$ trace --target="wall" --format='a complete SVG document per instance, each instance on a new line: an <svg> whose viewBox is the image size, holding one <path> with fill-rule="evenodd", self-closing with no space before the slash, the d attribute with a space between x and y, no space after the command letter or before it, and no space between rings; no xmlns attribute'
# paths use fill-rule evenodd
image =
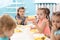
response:
<svg viewBox="0 0 60 40"><path fill-rule="evenodd" d="M7 13L11 16L15 17L17 8L20 7L24 6L26 9L25 15L27 16L31 15L29 16L35 15L35 7L34 0L12 0L12 3L11 4L4 7L0 8L0 15L5 14L3 13Z"/></svg>

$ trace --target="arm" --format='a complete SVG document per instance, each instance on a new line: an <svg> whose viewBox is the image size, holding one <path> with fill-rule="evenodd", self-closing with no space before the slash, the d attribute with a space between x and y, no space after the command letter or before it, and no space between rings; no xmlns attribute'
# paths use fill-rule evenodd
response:
<svg viewBox="0 0 60 40"><path fill-rule="evenodd" d="M55 36L54 35L54 31L57 29L54 27L52 27L50 39L51 37L51 40L56 40Z"/></svg>
<svg viewBox="0 0 60 40"><path fill-rule="evenodd" d="M38 24L37 26L36 26L40 33L42 33L46 25L46 23L42 23L39 28Z"/></svg>
<svg viewBox="0 0 60 40"><path fill-rule="evenodd" d="M52 31L51 34L50 39L52 40L56 40Z"/></svg>
<svg viewBox="0 0 60 40"><path fill-rule="evenodd" d="M24 24L27 24L28 18L26 17Z"/></svg>
<svg viewBox="0 0 60 40"><path fill-rule="evenodd" d="M36 22L37 21L33 22L33 23L37 29L38 29L40 33L42 33L46 25L46 22L44 22L40 25L41 27L38 26Z"/></svg>
<svg viewBox="0 0 60 40"><path fill-rule="evenodd" d="M17 23L20 24L21 24L22 20L17 17L16 16Z"/></svg>

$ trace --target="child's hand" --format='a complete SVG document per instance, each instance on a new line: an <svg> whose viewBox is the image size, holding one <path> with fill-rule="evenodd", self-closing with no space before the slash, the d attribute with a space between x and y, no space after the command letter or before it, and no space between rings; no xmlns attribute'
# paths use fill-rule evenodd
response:
<svg viewBox="0 0 60 40"><path fill-rule="evenodd" d="M57 29L56 25L52 25L51 34L51 40L56 40L56 36L55 38L54 33Z"/></svg>
<svg viewBox="0 0 60 40"><path fill-rule="evenodd" d="M54 24L52 27L52 31L56 31L58 29Z"/></svg>
<svg viewBox="0 0 60 40"><path fill-rule="evenodd" d="M54 26L52 26L51 33L51 37L55 38L54 37L54 32L58 29Z"/></svg>
<svg viewBox="0 0 60 40"><path fill-rule="evenodd" d="M37 23L35 19L31 21L35 26Z"/></svg>
<svg viewBox="0 0 60 40"><path fill-rule="evenodd" d="M42 21L42 25L47 26L45 25L49 25L49 21L45 19L45 20Z"/></svg>
<svg viewBox="0 0 60 40"><path fill-rule="evenodd" d="M22 21L23 20L18 20L18 24L20 24Z"/></svg>

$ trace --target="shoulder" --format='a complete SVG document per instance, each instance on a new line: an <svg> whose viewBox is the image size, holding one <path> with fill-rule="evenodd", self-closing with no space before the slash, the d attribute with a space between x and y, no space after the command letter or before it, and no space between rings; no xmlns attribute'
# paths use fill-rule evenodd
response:
<svg viewBox="0 0 60 40"><path fill-rule="evenodd" d="M21 17L17 15L16 18L21 19Z"/></svg>
<svg viewBox="0 0 60 40"><path fill-rule="evenodd" d="M49 20L45 18L45 20L44 18L42 22L49 23Z"/></svg>
<svg viewBox="0 0 60 40"><path fill-rule="evenodd" d="M42 21L42 25L43 23L47 28L49 26L49 22L48 19L43 19Z"/></svg>

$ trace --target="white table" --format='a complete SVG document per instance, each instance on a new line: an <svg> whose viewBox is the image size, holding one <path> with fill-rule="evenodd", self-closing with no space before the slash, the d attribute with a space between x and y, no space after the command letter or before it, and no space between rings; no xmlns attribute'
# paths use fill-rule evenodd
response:
<svg viewBox="0 0 60 40"><path fill-rule="evenodd" d="M34 39L32 34L30 32L29 28L27 28L21 27L23 28L19 28L23 31L21 32L14 33L12 37L11 36L11 40L33 40Z"/></svg>
<svg viewBox="0 0 60 40"><path fill-rule="evenodd" d="M40 34L36 33L38 34L33 34L30 32L30 28L29 27L21 26L23 27L18 27L15 29L19 29L23 31L21 32L14 33L11 37L11 40L34 40L35 37L40 37L44 36L44 34ZM50 40L48 37L46 40Z"/></svg>

